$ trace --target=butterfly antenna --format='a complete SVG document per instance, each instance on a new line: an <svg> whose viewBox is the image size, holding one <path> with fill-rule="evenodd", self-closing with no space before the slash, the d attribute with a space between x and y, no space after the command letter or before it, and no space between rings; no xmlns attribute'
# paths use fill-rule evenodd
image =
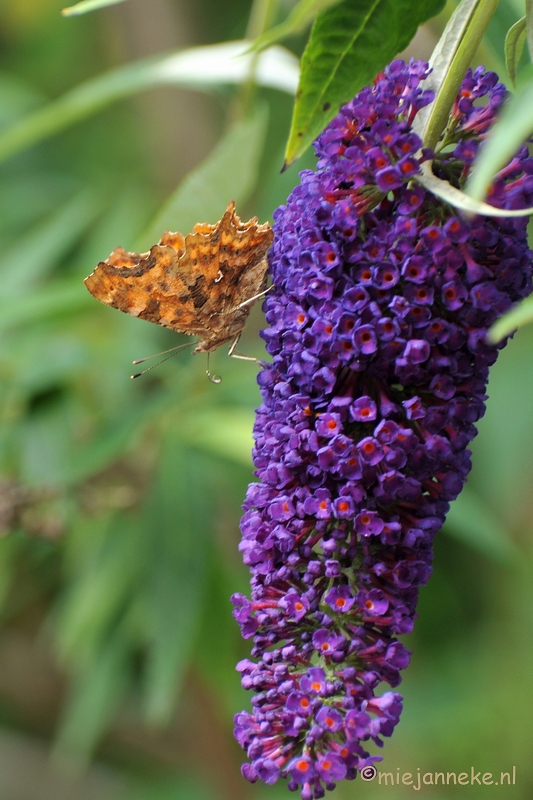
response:
<svg viewBox="0 0 533 800"><path fill-rule="evenodd" d="M192 346L196 342L187 342L187 343L179 345L149 356L136 360L132 362L135 365L143 363L152 358L161 356L174 351L180 351Z"/></svg>
<svg viewBox="0 0 533 800"><path fill-rule="evenodd" d="M212 375L210 371L210 352L207 352L207 363L206 374L210 381L215 384L220 384L222 380L221 376L217 375Z"/></svg>
<svg viewBox="0 0 533 800"><path fill-rule="evenodd" d="M141 376L155 368L173 357L178 354L179 351L192 345L187 344L183 346L179 346L176 348L170 348L176 352L173 352L165 358L156 363L140 372L130 376L131 379L135 379ZM154 356L150 356L133 362L135 364L141 363ZM162 352L168 352L167 350Z"/></svg>

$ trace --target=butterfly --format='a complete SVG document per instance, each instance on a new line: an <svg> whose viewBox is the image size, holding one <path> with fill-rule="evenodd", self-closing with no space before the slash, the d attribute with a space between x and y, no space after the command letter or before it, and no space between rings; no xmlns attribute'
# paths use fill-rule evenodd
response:
<svg viewBox="0 0 533 800"><path fill-rule="evenodd" d="M88 291L101 302L129 314L184 334L199 336L194 353L209 353L230 341L229 354L238 356L235 349L253 303L264 294L268 264L266 254L273 241L273 232L269 223L259 224L256 216L244 224L235 212L235 202L231 201L217 224L197 223L189 234L167 232L147 253L130 253L119 247L84 280Z"/></svg>

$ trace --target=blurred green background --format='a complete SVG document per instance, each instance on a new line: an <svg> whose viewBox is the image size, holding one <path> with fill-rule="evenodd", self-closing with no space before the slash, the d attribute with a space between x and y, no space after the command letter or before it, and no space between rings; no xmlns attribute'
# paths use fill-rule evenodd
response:
<svg viewBox="0 0 533 800"><path fill-rule="evenodd" d="M187 232L195 221L215 222L232 197L242 218L268 219L296 182L298 170L313 165L311 154L280 176L292 102L289 92L241 85L194 91L173 85L136 92L151 81L150 56L244 37L250 23L249 0L132 0L84 17L61 18L61 0L2 0L0 18L0 533L0 800L247 800L286 797L286 786L250 786L240 776L241 751L232 739L232 716L250 701L240 687L234 664L250 652L231 616L230 593L247 590L248 577L238 553L240 507L252 469L250 457L253 409L259 402L254 365L215 354L212 366L224 379L218 387L206 380L204 357L185 352L134 382L129 381L132 360L175 345L178 336L100 305L86 291L81 280L118 244L128 249L152 244L166 227ZM530 798L533 793L531 520L533 509L533 330L525 327L508 346L491 374L489 411L480 424L471 477L436 545L435 573L421 596L416 632L405 639L414 654L402 686L405 702L402 722L384 750L386 771L509 771L516 765L516 786L422 787L424 797ZM502 73L503 37L522 12L519 0L501 2L480 59ZM413 790L358 781L337 788L338 798L407 798ZM407 54L428 57L452 7L418 34ZM240 349L261 357L261 309L253 309ZM304 38L287 40L290 51L300 54ZM113 71L139 60L142 66L124 74ZM81 91L75 88L102 75L107 76Z"/></svg>

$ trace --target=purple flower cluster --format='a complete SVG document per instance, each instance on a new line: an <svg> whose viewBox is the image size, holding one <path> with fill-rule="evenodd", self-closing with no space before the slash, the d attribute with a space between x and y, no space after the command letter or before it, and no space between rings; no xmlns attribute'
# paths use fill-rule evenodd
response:
<svg viewBox="0 0 533 800"><path fill-rule="evenodd" d="M362 743L391 735L401 713L401 696L394 691L374 694L382 681L396 688L410 653L395 637L412 631L419 588L431 575L432 541L471 467L467 446L485 409L487 373L499 350L485 341L488 327L515 302L531 291L531 263L524 218L463 218L416 183L421 161L432 157L437 175L461 188L483 135L493 122L505 92L495 75L479 68L465 78L437 154L426 152L411 125L418 111L433 98L419 87L428 70L424 63L395 61L339 113L317 141L318 169L301 173L301 183L275 215L275 238L270 257L273 288L264 303L269 326L263 333L272 362L258 374L263 400L256 417L254 461L259 482L249 486L242 523L242 554L252 573L252 596L234 595L235 614L245 638L253 637L253 658L238 664L244 688L253 690L252 711L236 715L236 737L251 761L242 768L245 778L273 783L281 776L307 800L311 800L380 758L369 754ZM505 209L525 208L533 203L533 162L524 147L494 181L489 202Z"/></svg>

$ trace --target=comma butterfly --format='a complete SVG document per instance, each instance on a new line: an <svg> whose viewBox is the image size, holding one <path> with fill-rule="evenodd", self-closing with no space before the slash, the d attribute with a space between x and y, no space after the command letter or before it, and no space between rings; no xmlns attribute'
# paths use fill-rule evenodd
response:
<svg viewBox="0 0 533 800"><path fill-rule="evenodd" d="M105 262L100 262L85 282L88 290L98 300L133 316L139 317L178 332L199 337L194 353L209 353L231 340L230 356L234 350L254 301L264 293L268 263L266 254L273 240L273 232L268 222L258 225L256 216L243 224L235 212L235 203L231 201L220 221L214 225L199 222L185 238L181 233L167 233L145 254L131 253L117 247Z"/></svg>

